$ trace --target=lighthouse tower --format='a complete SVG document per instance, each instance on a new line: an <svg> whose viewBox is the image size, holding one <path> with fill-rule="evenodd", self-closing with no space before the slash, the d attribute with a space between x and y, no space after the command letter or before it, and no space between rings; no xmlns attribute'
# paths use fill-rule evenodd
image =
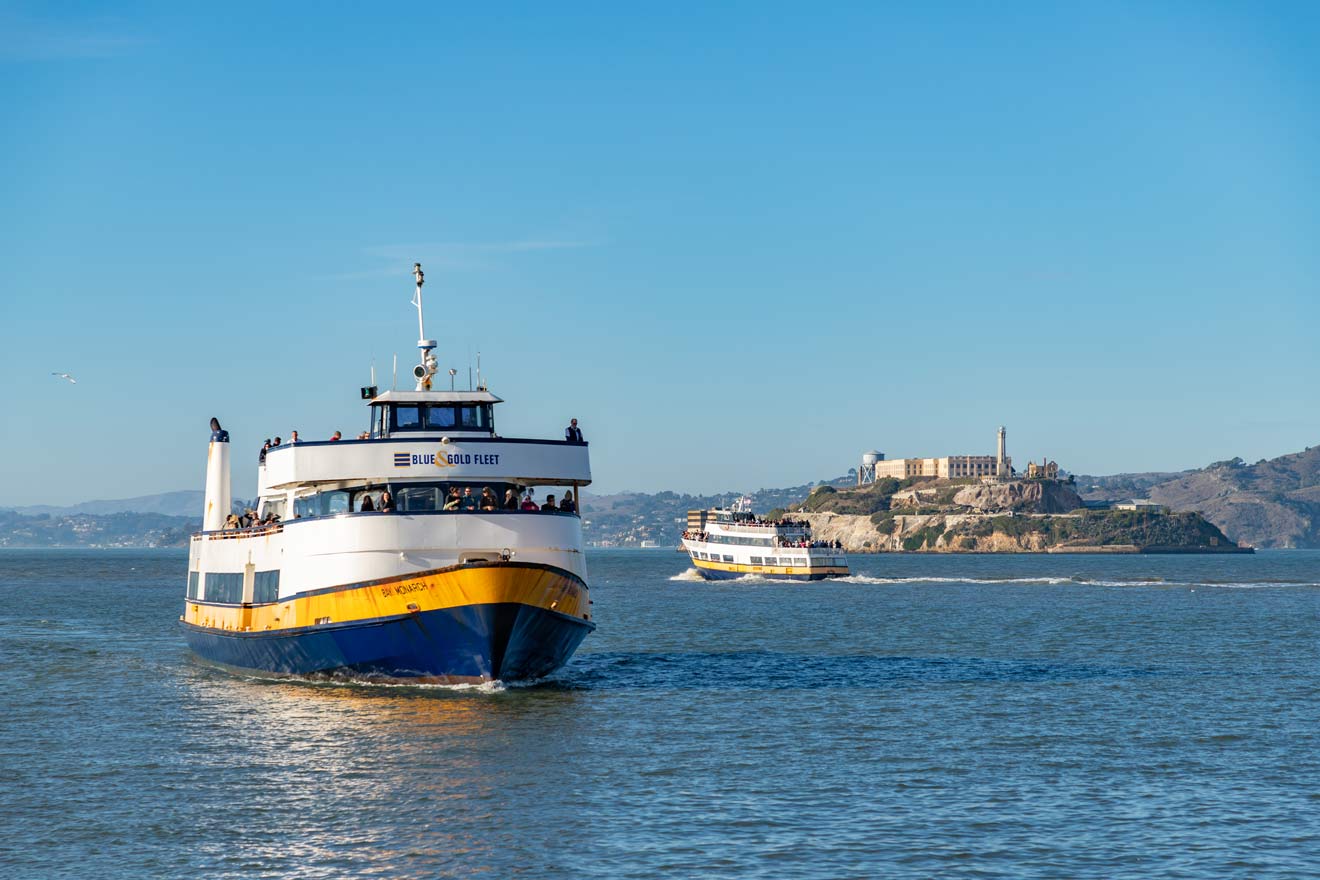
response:
<svg viewBox="0 0 1320 880"><path fill-rule="evenodd" d="M996 465L996 476L1000 479L1006 479L1010 476L1009 471L1006 453L1006 430L1004 426L1000 426L998 430L997 452Z"/></svg>

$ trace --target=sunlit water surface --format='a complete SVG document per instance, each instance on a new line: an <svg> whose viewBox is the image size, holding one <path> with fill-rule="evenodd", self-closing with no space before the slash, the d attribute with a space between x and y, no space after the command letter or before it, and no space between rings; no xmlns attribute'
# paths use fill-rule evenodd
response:
<svg viewBox="0 0 1320 880"><path fill-rule="evenodd" d="M589 557L597 631L555 680L532 687L443 689L276 682L231 677L192 660L178 632L186 563L183 552L0 552L0 878L281 877L1051 877L1137 878L1308 877L1320 874L1320 553L1264 553L1251 557L884 556L853 558L854 578L823 583L699 582L674 551L602 551Z"/></svg>

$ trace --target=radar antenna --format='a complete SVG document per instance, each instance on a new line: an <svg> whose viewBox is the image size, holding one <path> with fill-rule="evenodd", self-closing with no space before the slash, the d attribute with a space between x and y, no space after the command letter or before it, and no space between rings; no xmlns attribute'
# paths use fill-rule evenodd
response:
<svg viewBox="0 0 1320 880"><path fill-rule="evenodd" d="M417 309L419 325L419 336L418 347L421 352L421 363L413 369L413 374L417 381L416 390L421 391L430 390L432 379L436 371L436 360L433 352L437 344L435 340L426 338L424 328L422 291L424 282L424 274L420 263L415 263L413 273L416 284L415 293L412 303Z"/></svg>

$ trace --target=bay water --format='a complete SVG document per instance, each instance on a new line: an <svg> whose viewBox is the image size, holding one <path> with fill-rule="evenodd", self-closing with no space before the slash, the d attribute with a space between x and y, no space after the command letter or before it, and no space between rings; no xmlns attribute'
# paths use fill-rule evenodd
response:
<svg viewBox="0 0 1320 880"><path fill-rule="evenodd" d="M4 551L0 564L0 878L284 877L802 877L1298 878L1320 876L1320 553L1302 551L1236 556L853 556L854 577L819 583L701 582L673 550L590 552L596 631L554 679L526 687L403 687L259 680L211 669L188 654L179 630L186 564L185 551Z"/></svg>

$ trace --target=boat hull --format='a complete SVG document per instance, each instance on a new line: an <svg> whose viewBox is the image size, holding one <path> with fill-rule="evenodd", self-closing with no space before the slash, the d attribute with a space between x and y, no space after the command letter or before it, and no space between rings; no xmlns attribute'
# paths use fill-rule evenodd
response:
<svg viewBox="0 0 1320 880"><path fill-rule="evenodd" d="M590 624L555 612L511 602L440 609L388 619L338 625L285 633L246 633L219 631L184 623L185 637L191 649L204 659L230 668L287 676L324 676L399 683L475 683L495 680L516 681L545 677L563 666L591 630Z"/></svg>
<svg viewBox="0 0 1320 880"><path fill-rule="evenodd" d="M514 563L458 567L319 591L262 606L236 606L190 601L181 625L190 648L203 660L240 671L277 676L332 677L398 683L467 683L528 680L548 675L564 665L594 626L588 619L585 585L569 573L541 566Z"/></svg>

